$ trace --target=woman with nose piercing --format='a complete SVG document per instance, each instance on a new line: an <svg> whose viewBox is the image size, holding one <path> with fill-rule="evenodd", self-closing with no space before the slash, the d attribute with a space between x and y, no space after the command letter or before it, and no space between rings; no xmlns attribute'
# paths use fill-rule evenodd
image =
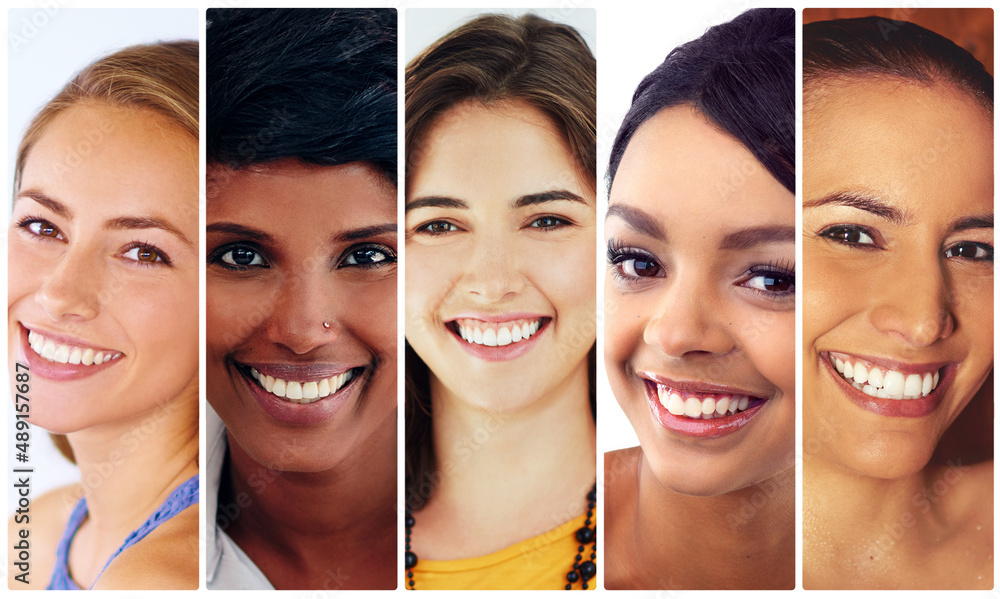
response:
<svg viewBox="0 0 1000 599"><path fill-rule="evenodd" d="M9 234L8 355L17 417L8 441L31 459L32 433L25 423L58 434L57 445L79 467L81 482L27 499L8 524L8 586L12 589L196 589L198 585L198 133L199 49L196 41L177 41L129 47L99 59L82 70L34 118L22 138L16 157L13 212ZM30 486L33 469L14 474Z"/></svg>
<svg viewBox="0 0 1000 599"><path fill-rule="evenodd" d="M992 402L993 324L993 79L971 54L944 37L912 23L869 17L816 22L804 25L803 259L808 277L803 314L804 476L803 584L807 589L990 589L993 585L993 461L975 456L960 443L938 444L971 401Z"/></svg>
<svg viewBox="0 0 1000 599"><path fill-rule="evenodd" d="M413 589L594 589L595 559L595 445L593 348L595 341L595 282L592 276L596 241L595 120L595 60L579 32L568 26L527 13L523 16L482 15L444 36L411 61L406 70L406 372L406 587Z"/></svg>
<svg viewBox="0 0 1000 599"><path fill-rule="evenodd" d="M389 9L220 9L207 12L207 345L208 414L207 503L211 521L207 535L207 584L210 589L393 589L397 587L396 434L396 259L397 253L396 12Z"/></svg>
<svg viewBox="0 0 1000 599"><path fill-rule="evenodd" d="M608 173L609 207L606 217L607 271L605 282L605 364L611 389L635 431L640 446L605 453L605 544L607 589L792 589L795 583L794 478L795 406L795 67L795 15L792 9L753 9L710 29L701 37L677 47L639 85L613 145Z"/></svg>

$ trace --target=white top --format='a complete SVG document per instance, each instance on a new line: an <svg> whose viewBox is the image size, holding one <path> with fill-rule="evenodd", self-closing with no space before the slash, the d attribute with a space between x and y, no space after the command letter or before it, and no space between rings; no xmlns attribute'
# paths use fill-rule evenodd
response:
<svg viewBox="0 0 1000 599"><path fill-rule="evenodd" d="M209 590L274 590L273 586L256 565L226 533L224 527L237 516L242 508L238 505L225 506L219 511L218 496L223 466L227 450L227 438L225 426L211 405L207 405L206 427L207 437L207 453L205 479L205 512L212 520L206 531L207 562L206 583ZM249 502L253 498L244 498Z"/></svg>

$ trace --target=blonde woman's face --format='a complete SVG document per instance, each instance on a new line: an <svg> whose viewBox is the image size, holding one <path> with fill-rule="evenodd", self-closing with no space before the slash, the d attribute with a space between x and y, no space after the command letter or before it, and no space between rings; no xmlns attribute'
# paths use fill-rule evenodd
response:
<svg viewBox="0 0 1000 599"><path fill-rule="evenodd" d="M66 432L143 417L158 409L169 409L170 401L187 391L192 399L197 399L198 353L198 143L183 129L155 113L82 102L64 111L47 126L28 156L14 206L9 234L8 316L10 360L30 367L31 422L54 432Z"/></svg>
<svg viewBox="0 0 1000 599"><path fill-rule="evenodd" d="M927 463L941 436L981 386L993 364L993 118L964 92L943 84L926 85L897 80L861 79L813 89L807 96L804 124L803 255L806 276L803 319L804 431L807 453L857 472L876 477L897 477L920 470Z"/></svg>
<svg viewBox="0 0 1000 599"><path fill-rule="evenodd" d="M443 387L459 397L494 411L516 410L552 394L571 377L586 376L586 355L595 340L595 194L583 177L560 132L544 113L523 103L509 102L487 108L477 103L460 104L441 116L426 135L409 178L406 203L406 336L411 345Z"/></svg>

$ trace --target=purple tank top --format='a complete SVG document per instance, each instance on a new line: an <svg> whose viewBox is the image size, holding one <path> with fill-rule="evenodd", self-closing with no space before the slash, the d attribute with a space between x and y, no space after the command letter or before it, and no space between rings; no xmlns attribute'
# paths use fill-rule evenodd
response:
<svg viewBox="0 0 1000 599"><path fill-rule="evenodd" d="M196 474L173 490L163 503L140 527L129 534L120 548L113 553L101 571L101 575L120 553L145 537L162 523L199 501L199 475ZM85 498L81 498L75 507L68 521L66 529L58 545L54 571L47 590L82 590L70 577L68 567L68 552L73 539L88 511Z"/></svg>

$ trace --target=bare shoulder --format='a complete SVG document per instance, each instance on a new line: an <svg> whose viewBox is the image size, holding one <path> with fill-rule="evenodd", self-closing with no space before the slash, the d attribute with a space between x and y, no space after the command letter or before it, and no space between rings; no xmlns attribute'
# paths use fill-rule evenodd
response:
<svg viewBox="0 0 1000 599"><path fill-rule="evenodd" d="M8 523L8 588L13 590L28 589L44 589L48 584L54 568L56 550L72 511L82 494L82 487L79 483L57 488L35 498L29 498L27 505L13 506L14 512Z"/></svg>
<svg viewBox="0 0 1000 599"><path fill-rule="evenodd" d="M94 589L169 590L193 590L199 587L198 565L199 561L199 507L196 503L160 525L146 537L121 553L108 567L95 584Z"/></svg>

